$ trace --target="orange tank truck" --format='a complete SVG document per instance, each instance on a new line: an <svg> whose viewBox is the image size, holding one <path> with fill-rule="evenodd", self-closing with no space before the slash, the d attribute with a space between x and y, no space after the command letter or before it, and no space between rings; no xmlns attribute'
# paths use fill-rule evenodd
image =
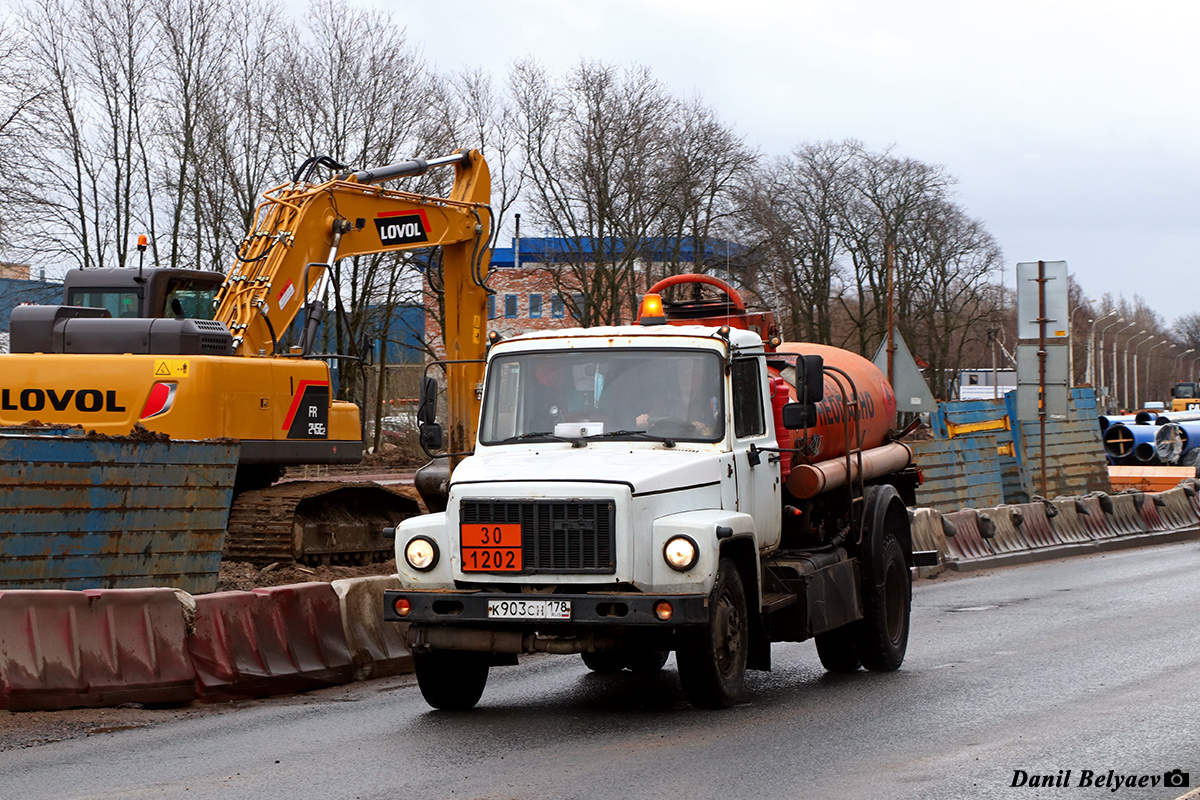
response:
<svg viewBox="0 0 1200 800"><path fill-rule="evenodd" d="M777 415L783 404L797 400L797 369L803 370L804 359L817 359L824 368L824 398L817 406L817 420L808 428L787 432L788 441L779 441L782 452L781 471L790 492L798 498L809 498L846 484L847 478L870 479L904 470L912 463L912 450L895 440L896 404L895 394L883 373L868 359L844 349L818 344L780 341L773 313L748 311L738 292L723 280L709 275L683 274L661 279L650 288L649 294L692 292L691 298L662 299L662 306L667 322L674 325L723 325L753 331L762 336L771 379L785 383L788 392L776 394ZM722 293L724 297L712 297L712 290ZM858 412L850 413L857 402Z"/></svg>

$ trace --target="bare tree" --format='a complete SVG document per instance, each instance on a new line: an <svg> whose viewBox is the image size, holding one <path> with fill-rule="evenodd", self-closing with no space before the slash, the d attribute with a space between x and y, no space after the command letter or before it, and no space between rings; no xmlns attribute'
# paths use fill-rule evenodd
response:
<svg viewBox="0 0 1200 800"><path fill-rule="evenodd" d="M816 142L797 147L789 157L776 159L760 169L745 199L748 217L756 222L755 240L770 267L760 277L763 291L771 298L785 338L831 344L833 325L831 304L841 291L843 246L840 235L846 210L854 189L854 161L859 150L857 142Z"/></svg>
<svg viewBox="0 0 1200 800"><path fill-rule="evenodd" d="M533 220L562 240L562 251L554 254L558 267L551 271L559 293L576 319L585 325L610 323L632 316L638 290L637 271L645 261L647 243L669 201L669 183L657 178L669 173L670 153L667 121L678 106L646 69L635 67L623 72L611 65L585 61L574 68L560 85L555 85L540 64L528 60L515 65L509 79L520 122L520 140L525 153L525 174Z"/></svg>
<svg viewBox="0 0 1200 800"><path fill-rule="evenodd" d="M22 202L28 202L28 186L18 177L25 165L23 157L34 148L36 140L34 117L38 104L44 99L44 90L37 86L37 81L32 71L26 44L13 26L0 24L0 251L8 244L10 221L19 211Z"/></svg>
<svg viewBox="0 0 1200 800"><path fill-rule="evenodd" d="M918 348L928 365L927 373L935 387L953 386L960 369L977 366L989 347L987 331L999 325L1003 319L1005 294L999 283L993 283L1002 268L1001 248L980 221L969 218L958 205L937 198L924 206L918 216L903 229L899 250L902 255L900 271L908 275L897 303L898 326L911 346ZM968 352L971 356L969 365L963 361Z"/></svg>
<svg viewBox="0 0 1200 800"><path fill-rule="evenodd" d="M894 246L900 241L904 227L914 221L930 203L943 198L953 181L940 166L929 165L914 159L896 157L888 150L881 153L872 153L860 148L856 158L855 189L843 220L841 237L852 264L851 290L849 298L843 297L841 305L854 324L859 352L866 352L870 343L879 340L887 328L887 279L886 252L889 244ZM897 274L895 279L902 282L916 278L911 273Z"/></svg>

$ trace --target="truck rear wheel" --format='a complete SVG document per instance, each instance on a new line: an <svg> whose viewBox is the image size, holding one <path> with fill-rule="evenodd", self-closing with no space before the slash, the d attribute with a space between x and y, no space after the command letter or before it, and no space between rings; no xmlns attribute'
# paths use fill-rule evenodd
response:
<svg viewBox="0 0 1200 800"><path fill-rule="evenodd" d="M736 703L742 692L746 670L749 623L745 593L738 570L731 559L722 557L709 603L709 620L702 630L691 632L677 650L678 671L685 696L693 706L705 708L726 708Z"/></svg>
<svg viewBox="0 0 1200 800"><path fill-rule="evenodd" d="M852 626L844 626L816 636L815 641L817 652L822 665L827 671L835 673L850 673L858 671L862 665L855 642L856 636Z"/></svg>
<svg viewBox="0 0 1200 800"><path fill-rule="evenodd" d="M906 653L911 607L911 574L903 549L895 535L887 533L875 554L876 561L869 572L875 582L868 584L864 575L863 598L864 618L853 624L856 650L863 666L872 671L893 671L901 666Z"/></svg>
<svg viewBox="0 0 1200 800"><path fill-rule="evenodd" d="M582 660L590 670L602 674L613 674L621 671L625 666L624 654L620 650L610 649L597 651L581 653Z"/></svg>
<svg viewBox="0 0 1200 800"><path fill-rule="evenodd" d="M417 653L413 654L414 668L421 693L431 707L442 710L466 710L474 707L482 696L488 677L489 664L488 655L474 652L436 650L428 653Z"/></svg>
<svg viewBox="0 0 1200 800"><path fill-rule="evenodd" d="M655 650L643 648L635 648L625 652L623 662L625 667L634 673L643 675L659 673L670 655L668 650Z"/></svg>

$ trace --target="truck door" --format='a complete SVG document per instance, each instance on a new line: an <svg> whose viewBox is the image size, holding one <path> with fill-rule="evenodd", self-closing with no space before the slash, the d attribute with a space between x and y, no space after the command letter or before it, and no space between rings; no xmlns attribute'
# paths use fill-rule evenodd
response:
<svg viewBox="0 0 1200 800"><path fill-rule="evenodd" d="M776 453L766 452L751 453L751 447L776 447L767 404L767 377L760 358L746 358L733 361L731 377L733 432L733 452L738 510L754 517L760 547L777 545L780 535L781 500L780 495L780 470Z"/></svg>

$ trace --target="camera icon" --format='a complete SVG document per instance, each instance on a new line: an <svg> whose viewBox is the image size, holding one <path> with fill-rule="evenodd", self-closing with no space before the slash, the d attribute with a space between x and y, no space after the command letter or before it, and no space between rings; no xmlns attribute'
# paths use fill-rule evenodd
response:
<svg viewBox="0 0 1200 800"><path fill-rule="evenodd" d="M1164 773L1164 787L1190 787L1190 773L1181 772L1180 768Z"/></svg>

